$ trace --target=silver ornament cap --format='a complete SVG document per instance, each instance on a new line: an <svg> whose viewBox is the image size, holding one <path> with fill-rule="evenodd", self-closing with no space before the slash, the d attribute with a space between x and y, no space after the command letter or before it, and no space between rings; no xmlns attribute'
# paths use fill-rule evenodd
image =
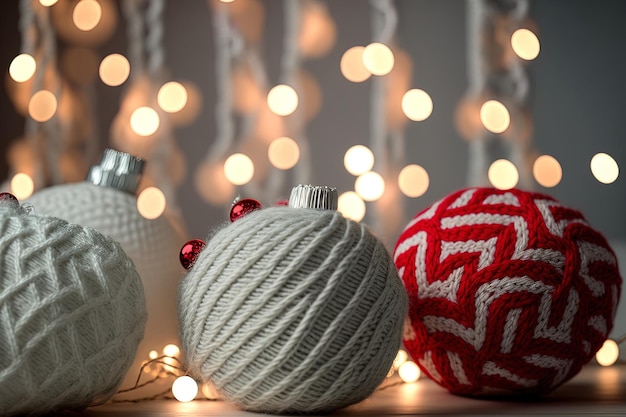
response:
<svg viewBox="0 0 626 417"><path fill-rule="evenodd" d="M88 173L86 181L99 186L114 188L126 192L134 194L136 191L142 176L145 163L142 159L129 154L111 149L106 149L98 165L92 166Z"/></svg>
<svg viewBox="0 0 626 417"><path fill-rule="evenodd" d="M338 196L336 188L325 186L299 185L292 189L289 200L288 206L294 208L309 208L323 210L337 210Z"/></svg>

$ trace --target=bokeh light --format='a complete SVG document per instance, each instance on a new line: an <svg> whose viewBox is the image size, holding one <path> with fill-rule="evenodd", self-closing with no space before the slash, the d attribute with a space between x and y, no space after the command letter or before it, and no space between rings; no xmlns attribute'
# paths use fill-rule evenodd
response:
<svg viewBox="0 0 626 417"><path fill-rule="evenodd" d="M610 184L617 180L619 173L619 167L616 161L609 155L605 153L598 153L592 157L590 167L593 175L598 181L604 184Z"/></svg>
<svg viewBox="0 0 626 417"><path fill-rule="evenodd" d="M374 171L369 171L359 176L355 181L355 190L362 199L366 201L375 201L381 198L384 193L385 187L385 182L382 176L378 173Z"/></svg>
<svg viewBox="0 0 626 417"><path fill-rule="evenodd" d="M194 176L194 185L199 195L206 201L212 204L217 205L225 204L232 202L235 195L235 188L231 182L227 180L224 171L224 164L219 161L211 161L207 160L200 163L196 169Z"/></svg>
<svg viewBox="0 0 626 417"><path fill-rule="evenodd" d="M398 176L398 184L402 193L409 197L415 198L423 195L428 190L429 184L429 176L426 170L421 165L412 164L404 167L400 172Z"/></svg>
<svg viewBox="0 0 626 417"><path fill-rule="evenodd" d="M616 362L619 357L620 352L619 347L615 340L607 339L603 344L596 354L596 360L599 365L604 366L611 366Z"/></svg>
<svg viewBox="0 0 626 417"><path fill-rule="evenodd" d="M282 116L286 116L292 114L296 109L298 105L298 96L295 90L291 87L285 84L281 84L273 87L269 92L267 96L267 102L271 111L276 114Z"/></svg>
<svg viewBox="0 0 626 417"><path fill-rule="evenodd" d="M242 153L235 153L227 158L224 164L224 173L228 181L235 185L243 185L249 182L252 178L254 174L254 165L251 159L246 155Z"/></svg>
<svg viewBox="0 0 626 417"><path fill-rule="evenodd" d="M57 0L39 0L39 2L42 6L47 7L49 7L57 3L59 1Z"/></svg>
<svg viewBox="0 0 626 417"><path fill-rule="evenodd" d="M337 210L345 217L354 221L358 222L362 220L365 215L366 209L365 203L357 193L353 191L349 191L341 194L338 198L338 206Z"/></svg>
<svg viewBox="0 0 626 417"><path fill-rule="evenodd" d="M402 381L406 383L410 383L415 382L420 378L421 372L418 366L415 362L411 361L406 361L400 365L398 369L398 374Z"/></svg>
<svg viewBox="0 0 626 417"><path fill-rule="evenodd" d="M172 394L178 401L183 402L189 402L193 400L196 396L198 392L198 386L195 380L188 376L180 376L173 382L172 387Z"/></svg>
<svg viewBox="0 0 626 417"><path fill-rule="evenodd" d="M56 112L58 104L55 96L51 91L45 90L41 90L32 95L28 105L28 115L34 120L38 122L44 122L50 120Z"/></svg>
<svg viewBox="0 0 626 417"><path fill-rule="evenodd" d="M340 62L340 69L343 76L348 80L356 83L365 81L371 76L371 72L365 67L363 60L363 52L366 47L360 46L354 46L345 51Z"/></svg>
<svg viewBox="0 0 626 417"><path fill-rule="evenodd" d="M374 164L374 154L369 148L363 145L356 145L349 148L344 155L344 167L349 173L356 176L361 175L371 170Z"/></svg>
<svg viewBox="0 0 626 417"><path fill-rule="evenodd" d="M29 54L23 53L16 56L11 62L9 68L9 72L10 76L14 81L19 82L24 82L30 79L34 75L37 66L34 57Z"/></svg>
<svg viewBox="0 0 626 417"><path fill-rule="evenodd" d="M180 353L180 349L177 345L173 344L169 344L163 347L163 354L167 356L173 357L177 357Z"/></svg>
<svg viewBox="0 0 626 417"><path fill-rule="evenodd" d="M324 4L320 2L304 2L302 6L301 29L298 38L298 46L301 55L310 58L320 57L328 53L335 43L337 34L336 26L333 20Z"/></svg>
<svg viewBox="0 0 626 417"><path fill-rule="evenodd" d="M10 182L11 193L19 200L23 200L26 199L32 195L34 191L34 183L32 178L28 174L24 173L16 173L12 178Z"/></svg>
<svg viewBox="0 0 626 417"><path fill-rule="evenodd" d="M497 189L504 190L510 189L516 186L519 179L519 174L517 169L511 161L504 159L499 159L492 163L488 170L488 178L491 184Z"/></svg>
<svg viewBox="0 0 626 417"><path fill-rule="evenodd" d="M504 132L510 126L510 114L504 105L500 102L496 100L489 100L481 106L480 113L480 117L481 121L487 130L497 134Z"/></svg>
<svg viewBox="0 0 626 417"><path fill-rule="evenodd" d="M400 349L397 354L394 360L392 365L393 369L397 370L400 366L401 365L408 360L408 354L405 350L401 349Z"/></svg>
<svg viewBox="0 0 626 417"><path fill-rule="evenodd" d="M429 94L423 90L419 89L411 89L405 93L402 99L402 109L405 115L410 119L414 121L422 121L428 118L432 114L433 108L433 103Z"/></svg>
<svg viewBox="0 0 626 417"><path fill-rule="evenodd" d="M137 209L141 216L147 219L151 220L159 218L162 215L166 208L166 197L160 189L156 187L147 187L137 196Z"/></svg>
<svg viewBox="0 0 626 417"><path fill-rule="evenodd" d="M523 28L515 31L511 37L511 45L515 53L521 58L525 60L532 60L536 58L540 51L540 43L536 35L532 31Z"/></svg>
<svg viewBox="0 0 626 417"><path fill-rule="evenodd" d="M130 72L130 65L128 59L123 55L115 53L109 55L102 60L99 67L99 75L101 79L106 85L113 86L118 86L124 83L128 79Z"/></svg>
<svg viewBox="0 0 626 417"><path fill-rule="evenodd" d="M393 69L394 63L394 55L390 48L385 44L374 42L365 47L362 57L364 66L371 74L379 76L386 75Z"/></svg>
<svg viewBox="0 0 626 417"><path fill-rule="evenodd" d="M549 188L558 185L562 178L562 168L558 161L553 157L549 155L540 155L535 161L533 165L533 175L535 179L541 186Z"/></svg>
<svg viewBox="0 0 626 417"><path fill-rule="evenodd" d="M157 96L157 102L161 109L169 113L175 113L181 111L186 105L188 96L187 91L181 83L173 81L171 81L164 84L159 90Z"/></svg>
<svg viewBox="0 0 626 417"><path fill-rule="evenodd" d="M95 28L101 20L102 14L102 6L95 0L80 0L75 6L72 15L73 22L77 28L83 31L89 31Z"/></svg>
<svg viewBox="0 0 626 417"><path fill-rule="evenodd" d="M271 164L278 169L285 170L292 168L297 164L300 156L300 150L296 141L288 137L279 137L271 142L268 148L268 157Z"/></svg>
<svg viewBox="0 0 626 417"><path fill-rule="evenodd" d="M160 123L159 115L153 108L146 106L142 106L133 111L130 117L130 121L131 129L137 134L141 136L149 136L153 134L158 130Z"/></svg>

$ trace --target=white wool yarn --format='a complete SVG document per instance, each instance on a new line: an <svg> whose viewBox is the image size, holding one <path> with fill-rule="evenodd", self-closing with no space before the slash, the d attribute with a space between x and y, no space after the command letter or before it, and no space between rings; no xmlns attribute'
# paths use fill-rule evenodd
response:
<svg viewBox="0 0 626 417"><path fill-rule="evenodd" d="M407 309L407 296L390 257L382 243L363 225L347 219L336 211L272 207L250 213L219 230L207 244L179 288L179 313L183 351L191 374L214 385L226 399L247 410L274 413L308 413L325 412L359 402L369 396L384 379L400 346L403 323Z"/></svg>
<svg viewBox="0 0 626 417"><path fill-rule="evenodd" d="M0 416L39 415L67 409L84 408L93 402L104 401L115 393L131 363L143 334L146 315L142 284L132 262L118 243L94 230L66 222L58 218L32 213L16 204L0 200Z"/></svg>

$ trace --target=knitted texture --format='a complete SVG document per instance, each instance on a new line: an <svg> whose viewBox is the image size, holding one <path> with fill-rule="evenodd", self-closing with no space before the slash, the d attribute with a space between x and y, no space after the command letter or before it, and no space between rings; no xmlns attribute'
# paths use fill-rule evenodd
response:
<svg viewBox="0 0 626 417"><path fill-rule="evenodd" d="M153 220L144 219L138 212L136 206L136 196L113 188L94 185L88 182L51 186L34 194L28 201L35 206L37 212L61 218L69 222L93 228L119 242L124 250L133 261L143 283L147 307L148 315L144 338L138 349L136 358L123 385L127 387L134 385L143 361L148 359L148 355L151 350L159 350L169 343L179 344L176 299L176 291L182 272L178 259L178 253L186 238L165 215ZM169 382L165 380L161 383L154 383L142 390L142 394L156 393L164 390Z"/></svg>
<svg viewBox="0 0 626 417"><path fill-rule="evenodd" d="M621 288L621 280L615 255L602 235L589 226L580 212L566 207L548 196L516 190L500 191L482 187L455 192L418 214L408 225L397 242L394 259L409 294L409 322L405 334L405 346L424 372L451 392L464 395L541 394L549 392L577 374L601 346L612 328Z"/></svg>
<svg viewBox="0 0 626 417"><path fill-rule="evenodd" d="M106 400L115 392L131 363L143 334L146 315L142 285L132 262L117 243L94 230L71 224L57 218L30 213L21 207L0 203L0 415L39 415L66 409L83 408L93 402Z"/></svg>
<svg viewBox="0 0 626 417"><path fill-rule="evenodd" d="M181 337L189 371L195 376L212 383L226 399L247 410L275 413L300 413L323 412L353 404L368 397L384 379L392 364L401 342L402 327L407 310L406 294L390 257L383 245L362 225L346 219L335 211L273 207L253 212L217 231L179 287L179 301Z"/></svg>

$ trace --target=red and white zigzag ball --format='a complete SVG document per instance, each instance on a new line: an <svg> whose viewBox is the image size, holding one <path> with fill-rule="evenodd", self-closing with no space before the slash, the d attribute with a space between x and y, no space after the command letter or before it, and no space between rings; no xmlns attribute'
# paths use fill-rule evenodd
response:
<svg viewBox="0 0 626 417"><path fill-rule="evenodd" d="M397 242L393 258L410 296L409 319L405 331L405 346L424 372L449 391L460 395L541 394L549 392L576 375L601 346L612 328L621 290L621 280L615 255L602 235L590 227L580 212L566 207L548 196L513 189L505 191L483 188L474 188L455 192L418 214L407 226Z"/></svg>

